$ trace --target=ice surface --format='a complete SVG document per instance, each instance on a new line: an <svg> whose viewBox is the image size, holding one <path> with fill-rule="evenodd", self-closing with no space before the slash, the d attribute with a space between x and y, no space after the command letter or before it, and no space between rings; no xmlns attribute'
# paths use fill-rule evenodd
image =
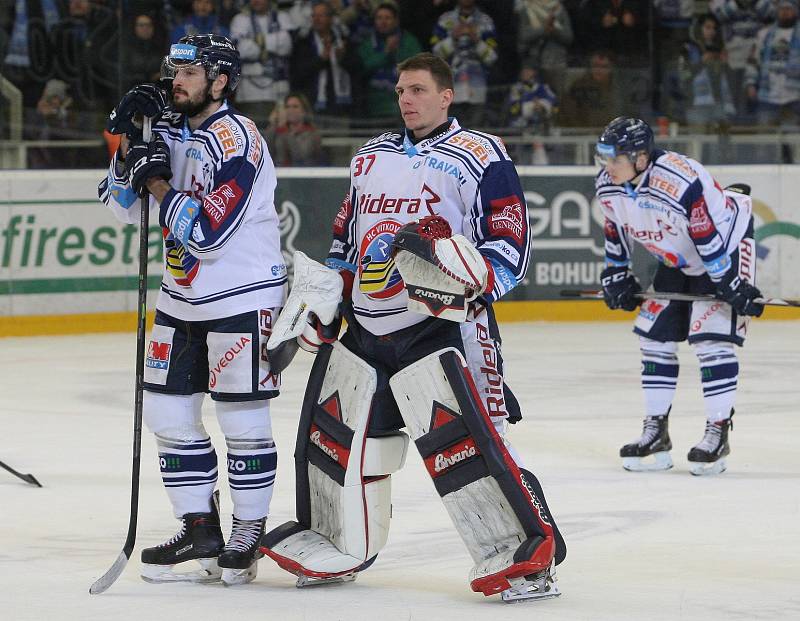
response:
<svg viewBox="0 0 800 621"><path fill-rule="evenodd" d="M264 558L255 583L230 589L220 585L148 584L139 579L139 551L172 535L177 527L159 479L154 439L144 431L138 547L121 578L104 595L90 596L87 588L118 557L128 527L135 335L127 334L0 339L0 459L22 472L32 472L45 486L39 490L0 470L0 619L200 620L205 619L409 620L552 619L799 619L800 608L800 322L755 321L741 356L740 390L728 472L716 478L690 476L685 452L703 436L704 420L696 360L688 346L681 346L682 371L671 420L675 469L661 473L625 473L616 451L639 434L642 414L637 341L628 324L507 324L502 327L508 378L524 408L524 422L510 428L509 437L541 481L569 546L569 556L558 572L563 595L557 599L511 606L470 591L466 577L472 564L417 456L412 452L403 471L394 476L394 517L388 543L373 567L351 584L297 590L292 576ZM293 464L294 430L311 357L301 351L285 375L283 395L273 405L273 425L279 452L278 478L268 528L294 517ZM208 401L204 418L223 462L225 446ZM223 530L230 528L230 504L222 471Z"/></svg>

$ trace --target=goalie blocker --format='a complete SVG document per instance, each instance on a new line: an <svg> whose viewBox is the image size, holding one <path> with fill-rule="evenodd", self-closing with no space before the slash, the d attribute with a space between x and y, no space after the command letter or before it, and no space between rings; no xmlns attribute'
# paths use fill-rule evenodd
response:
<svg viewBox="0 0 800 621"><path fill-rule="evenodd" d="M558 595L549 573L555 554L557 563L564 559L566 549L549 513L537 479L517 466L484 407L461 352L451 346L435 352L394 374L388 383L404 422L451 517L475 564L470 574L471 589L489 595L504 592L504 600ZM370 366L340 342L322 346L313 368L304 400L295 452L297 521L287 522L263 536L261 551L275 560L282 568L298 576L298 586L322 582L350 580L371 565L386 542L391 514L391 474L402 467L407 451L408 435L372 424L386 400L386 374Z"/></svg>

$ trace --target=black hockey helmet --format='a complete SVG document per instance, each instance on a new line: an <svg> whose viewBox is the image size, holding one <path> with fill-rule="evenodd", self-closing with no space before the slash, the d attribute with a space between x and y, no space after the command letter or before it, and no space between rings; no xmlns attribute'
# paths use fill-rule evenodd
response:
<svg viewBox="0 0 800 621"><path fill-rule="evenodd" d="M608 124L601 134L596 146L595 162L602 167L610 160L624 153L633 164L640 153L645 153L649 159L655 148L655 144L653 131L647 123L640 119L629 117L617 117Z"/></svg>
<svg viewBox="0 0 800 621"><path fill-rule="evenodd" d="M173 79L178 66L190 64L205 67L207 79L214 81L221 73L227 75L228 79L224 94L229 95L235 90L239 82L241 73L241 62L239 53L232 41L225 36L214 34L199 34L182 37L177 44L171 45L169 53L162 62L161 79Z"/></svg>

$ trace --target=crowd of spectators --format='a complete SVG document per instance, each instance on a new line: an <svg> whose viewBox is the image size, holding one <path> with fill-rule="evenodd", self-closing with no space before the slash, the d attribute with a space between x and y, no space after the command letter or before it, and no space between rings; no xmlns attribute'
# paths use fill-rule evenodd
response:
<svg viewBox="0 0 800 621"><path fill-rule="evenodd" d="M397 63L422 50L430 50L450 62L457 83L453 110L464 125L523 132L534 137L525 159L545 164L547 151L534 139L564 128L597 128L619 114L639 115L663 127L683 127L696 132L719 132L738 125L796 125L800 116L800 34L798 0L343 0L6 0L0 9L0 74L22 92L25 115L25 139L36 140L99 136L106 115L122 93L135 84L158 79L161 61L170 43L187 34L214 32L232 37L241 54L244 69L234 104L283 146L277 159L297 166L323 163L319 131L365 130L399 123L394 90Z"/></svg>

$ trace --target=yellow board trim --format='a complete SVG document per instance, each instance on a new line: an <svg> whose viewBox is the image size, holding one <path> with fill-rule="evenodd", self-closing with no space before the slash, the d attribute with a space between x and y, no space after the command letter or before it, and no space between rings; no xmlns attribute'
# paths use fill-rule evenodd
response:
<svg viewBox="0 0 800 621"><path fill-rule="evenodd" d="M22 316L0 317L0 337L83 334L88 333L127 332L136 330L137 314L132 312L118 313ZM618 321L633 321L636 313L609 310L602 301L512 301L495 303L494 308L499 322L549 321L555 322ZM800 307L767 307L761 319L772 320L800 320ZM154 313L148 311L148 328L153 324Z"/></svg>

